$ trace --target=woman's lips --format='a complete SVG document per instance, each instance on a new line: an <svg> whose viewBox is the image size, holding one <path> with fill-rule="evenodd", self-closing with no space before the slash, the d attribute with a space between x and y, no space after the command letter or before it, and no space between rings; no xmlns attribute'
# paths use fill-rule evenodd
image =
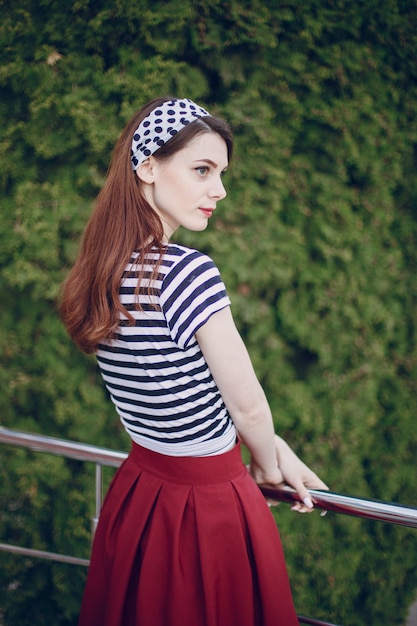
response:
<svg viewBox="0 0 417 626"><path fill-rule="evenodd" d="M199 207L200 211L207 217L211 217L212 214L215 209L213 208L205 208Z"/></svg>

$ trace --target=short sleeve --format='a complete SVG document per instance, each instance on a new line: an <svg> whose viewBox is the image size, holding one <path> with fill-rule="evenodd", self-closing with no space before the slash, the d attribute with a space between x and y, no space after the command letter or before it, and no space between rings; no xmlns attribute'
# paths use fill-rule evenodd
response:
<svg viewBox="0 0 417 626"><path fill-rule="evenodd" d="M208 256L194 250L182 257L172 266L163 281L160 297L161 306L173 340L182 349L186 348L197 331L216 312L230 305L230 301L216 265Z"/></svg>

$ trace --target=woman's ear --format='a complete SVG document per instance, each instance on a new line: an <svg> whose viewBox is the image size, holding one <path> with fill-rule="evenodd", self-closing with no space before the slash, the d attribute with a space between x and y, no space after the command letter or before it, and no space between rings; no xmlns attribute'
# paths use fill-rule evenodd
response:
<svg viewBox="0 0 417 626"><path fill-rule="evenodd" d="M140 164L136 170L136 174L142 182L150 184L154 183L154 173L155 159L150 157Z"/></svg>

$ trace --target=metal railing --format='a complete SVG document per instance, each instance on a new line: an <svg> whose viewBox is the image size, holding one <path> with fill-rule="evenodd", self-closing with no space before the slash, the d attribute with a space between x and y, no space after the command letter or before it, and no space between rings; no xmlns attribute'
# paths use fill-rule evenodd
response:
<svg viewBox="0 0 417 626"><path fill-rule="evenodd" d="M97 524L102 504L103 481L102 472L103 466L119 467L128 454L92 445L59 439L52 437L28 433L0 427L0 443L18 446L35 451L53 454L82 461L92 462L96 464L95 481L95 515L92 521L92 528L93 534ZM355 497L327 491L309 490L316 503L315 507L321 510L404 526L417 528L417 509L399 504ZM89 560L66 555L20 547L0 542L0 551L3 551L85 566L89 564ZM281 489L267 488L262 488L262 492L268 499L290 503L298 499L295 490L286 487ZM314 626L335 626L337 625L298 615L300 624L308 624Z"/></svg>

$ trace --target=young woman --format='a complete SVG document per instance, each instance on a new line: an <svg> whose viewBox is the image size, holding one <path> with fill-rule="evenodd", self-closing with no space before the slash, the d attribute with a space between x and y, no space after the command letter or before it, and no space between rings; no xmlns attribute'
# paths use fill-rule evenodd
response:
<svg viewBox="0 0 417 626"><path fill-rule="evenodd" d="M226 192L221 178L232 156L232 137L228 125L188 99L161 98L148 103L128 122L116 146L109 173L83 237L80 254L64 286L60 311L69 333L83 352L96 353L101 373L125 429L132 440L132 452L117 473L106 497L96 533L79 626L294 626L298 625L276 524L257 484L276 485L284 481L296 488L301 502L294 509L304 512L314 507L306 488L327 488L274 432L270 409L230 313L230 302L216 266L207 255L169 241L179 225L196 232L204 229ZM243 465L238 442L243 441L251 453L250 473Z"/></svg>

